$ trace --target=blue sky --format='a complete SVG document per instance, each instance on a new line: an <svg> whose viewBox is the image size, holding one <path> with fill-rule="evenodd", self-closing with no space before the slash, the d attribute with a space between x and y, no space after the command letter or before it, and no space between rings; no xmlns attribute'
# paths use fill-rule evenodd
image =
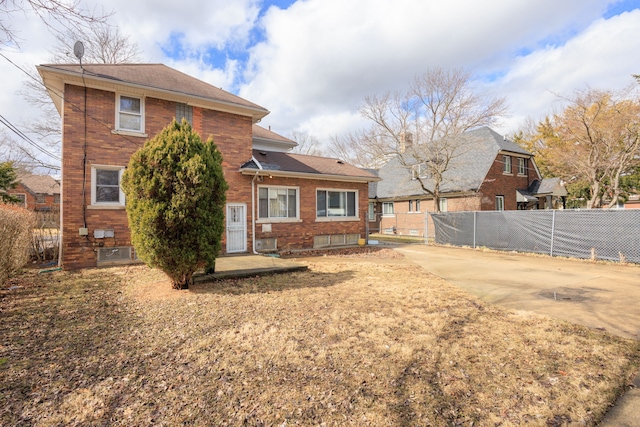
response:
<svg viewBox="0 0 640 427"><path fill-rule="evenodd" d="M558 94L568 96L587 85L598 88L617 90L635 83L630 74L640 74L640 0L539 0L535 1L487 0L480 2L472 0L306 0L302 1L218 0L176 3L167 0L139 1L111 0L108 6L114 10L111 22L138 44L145 61L163 63L262 105L272 112L261 123L284 135L305 130L325 144L330 138L366 126L357 110L365 96L406 88L411 79L433 67L466 67L477 75L480 87L490 94L507 97L512 113L496 130L506 134L514 132L529 118L537 120L563 106ZM9 58L24 66L46 63L55 40L36 18L14 15L14 26L21 29L25 40L20 51L2 50ZM0 113L16 124L36 113L16 93L25 77L0 57L0 70L6 83L0 91ZM100 7L102 3L95 0L82 0L86 7Z"/></svg>

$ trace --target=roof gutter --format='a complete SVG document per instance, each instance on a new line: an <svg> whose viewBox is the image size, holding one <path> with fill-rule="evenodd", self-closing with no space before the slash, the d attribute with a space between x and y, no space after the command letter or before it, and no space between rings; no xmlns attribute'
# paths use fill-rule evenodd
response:
<svg viewBox="0 0 640 427"><path fill-rule="evenodd" d="M245 168L241 168L240 171L243 175L251 175L275 177L282 177L306 179L310 179L334 181L354 182L359 183L377 182L382 180L381 178L372 176L371 177L357 176L350 176L329 174L297 172L274 170L267 170L263 169L258 162L253 159L259 167L261 169Z"/></svg>

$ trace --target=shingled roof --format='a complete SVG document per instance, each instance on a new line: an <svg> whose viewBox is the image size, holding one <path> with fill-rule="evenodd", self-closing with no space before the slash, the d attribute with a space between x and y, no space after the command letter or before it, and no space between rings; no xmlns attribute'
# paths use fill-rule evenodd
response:
<svg viewBox="0 0 640 427"><path fill-rule="evenodd" d="M271 151L253 150L253 158L241 166L240 171L245 174L253 174L279 176L289 176L320 179L325 179L368 182L379 180L374 174L344 162L339 159Z"/></svg>
<svg viewBox="0 0 640 427"><path fill-rule="evenodd" d="M52 177L48 175L42 175L25 174L18 176L18 182L28 191L33 194L48 194L46 195L60 194L60 184Z"/></svg>
<svg viewBox="0 0 640 427"><path fill-rule="evenodd" d="M269 113L267 109L198 79L162 64L83 64L81 68L80 64L45 64L37 67L48 89L53 92L52 97L58 106L60 96L65 82L108 90L125 87L144 90L146 94L164 99L175 100L181 102L198 101L211 106L227 107L235 111L242 111L253 116L256 120L265 116Z"/></svg>
<svg viewBox="0 0 640 427"><path fill-rule="evenodd" d="M532 156L529 152L487 127L483 127L476 130L468 132L458 137L466 148L460 150L460 154L444 175L444 180L439 187L442 193L453 192L477 191L482 184L497 155L501 152ZM399 198L425 194L417 180L412 180L411 171L402 165L398 157L394 157L377 172L382 180L377 185L376 197L381 198ZM425 180L427 188L433 188L434 183L430 180Z"/></svg>

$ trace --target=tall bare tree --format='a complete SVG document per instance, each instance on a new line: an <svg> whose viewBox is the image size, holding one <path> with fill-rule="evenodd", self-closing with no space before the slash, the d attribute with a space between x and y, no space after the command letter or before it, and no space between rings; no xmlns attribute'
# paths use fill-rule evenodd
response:
<svg viewBox="0 0 640 427"><path fill-rule="evenodd" d="M306 131L293 131L290 135L290 139L294 141L298 144L291 152L293 153L316 156L322 156L323 152L320 146L318 139L311 135Z"/></svg>
<svg viewBox="0 0 640 427"><path fill-rule="evenodd" d="M21 40L18 29L11 26L11 17L17 14L25 14L31 12L51 31L58 34L67 30L79 30L95 23L105 23L110 13L96 13L92 10L83 8L79 0L68 1L64 0L0 0L0 46L12 47L19 47Z"/></svg>
<svg viewBox="0 0 640 427"><path fill-rule="evenodd" d="M376 131L372 128L368 129L352 132L339 136L332 137L327 150L328 154L336 157L356 166L367 169L377 169L384 165L390 158L384 144L378 141Z"/></svg>
<svg viewBox="0 0 640 427"><path fill-rule="evenodd" d="M590 190L586 208L611 207L615 206L622 192L620 185L621 177L630 172L639 165L640 147L640 102L628 89L621 92L606 91L587 88L575 92L573 96L564 99L569 103L562 113L548 117L538 124L538 132L535 137L539 142L536 153L544 159L546 166L550 172L570 182L585 182Z"/></svg>
<svg viewBox="0 0 640 427"><path fill-rule="evenodd" d="M361 114L371 122L370 141L374 142L379 153L385 156L395 156L403 167L412 171L420 167L420 172L414 174L423 191L433 197L436 211L439 211L440 187L448 170L457 165L461 157L474 143L468 138L462 138L463 134L475 128L493 125L506 114L507 106L504 98L490 96L479 89L473 76L470 71L462 68L447 70L440 68L434 68L421 75L416 76L406 92L387 93L383 95L367 96L361 109Z"/></svg>
<svg viewBox="0 0 640 427"><path fill-rule="evenodd" d="M73 47L76 41L82 41L85 47L85 53L83 57L83 63L99 63L108 64L140 62L140 54L137 43L133 42L117 28L105 23L97 22L82 28L67 31L57 35L58 42L51 52L49 63L63 63L76 62L77 58L73 54ZM19 93L40 113L39 117L32 118L22 126L50 151L59 152L61 136L60 119L52 101L37 72L33 70L30 74L31 78L25 81ZM38 156L33 156L31 160L41 163ZM29 149L24 149L24 153L29 153Z"/></svg>

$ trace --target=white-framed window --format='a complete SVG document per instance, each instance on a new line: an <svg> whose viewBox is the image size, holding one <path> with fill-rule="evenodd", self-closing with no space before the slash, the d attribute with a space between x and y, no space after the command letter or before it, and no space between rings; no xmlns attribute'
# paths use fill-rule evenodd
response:
<svg viewBox="0 0 640 427"><path fill-rule="evenodd" d="M123 131L144 133L144 99L141 97L118 94L116 102L116 128Z"/></svg>
<svg viewBox="0 0 640 427"><path fill-rule="evenodd" d="M498 211L503 211L504 209L504 196L496 196L495 199L495 210Z"/></svg>
<svg viewBox="0 0 640 427"><path fill-rule="evenodd" d="M415 203L415 212L420 212L420 200L416 200Z"/></svg>
<svg viewBox="0 0 640 427"><path fill-rule="evenodd" d="M368 205L368 220L370 221L374 221L375 219L375 206L374 202L369 202Z"/></svg>
<svg viewBox="0 0 640 427"><path fill-rule="evenodd" d="M343 217L356 218L358 214L357 202L358 198L358 191L342 190L317 189L317 218L334 217Z"/></svg>
<svg viewBox="0 0 640 427"><path fill-rule="evenodd" d="M511 172L512 167L511 160L511 156L505 155L503 157L503 173L508 174L512 173Z"/></svg>
<svg viewBox="0 0 640 427"><path fill-rule="evenodd" d="M282 187L278 186L264 187L260 186L258 189L258 215L259 219L295 219L299 218L299 187Z"/></svg>
<svg viewBox="0 0 640 427"><path fill-rule="evenodd" d="M439 201L439 206L440 212L448 212L448 199L446 198L440 198Z"/></svg>
<svg viewBox="0 0 640 427"><path fill-rule="evenodd" d="M383 202L382 207L382 211L383 215L393 215L394 213L394 203L392 202Z"/></svg>
<svg viewBox="0 0 640 427"><path fill-rule="evenodd" d="M518 161L518 175L527 175L527 159L523 158L519 158Z"/></svg>
<svg viewBox="0 0 640 427"><path fill-rule="evenodd" d="M93 165L91 177L91 204L98 206L125 206L125 200L124 193L120 186L122 175L125 169L123 166Z"/></svg>
<svg viewBox="0 0 640 427"><path fill-rule="evenodd" d="M408 203L408 212L413 212L413 200L409 200Z"/></svg>

